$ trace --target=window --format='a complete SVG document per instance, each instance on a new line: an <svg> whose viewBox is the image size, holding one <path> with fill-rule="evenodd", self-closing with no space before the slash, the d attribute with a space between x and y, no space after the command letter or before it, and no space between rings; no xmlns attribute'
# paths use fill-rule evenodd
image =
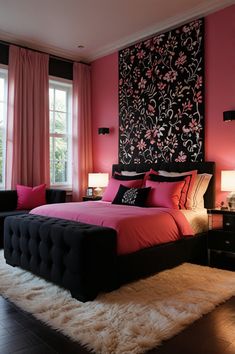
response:
<svg viewBox="0 0 235 354"><path fill-rule="evenodd" d="M71 187L71 174L72 170L71 147L72 140L71 134L72 116L71 112L72 90L72 84L62 81L50 80L49 91L50 122L50 177L51 185L56 186L64 186Z"/></svg>
<svg viewBox="0 0 235 354"><path fill-rule="evenodd" d="M0 189L4 189L5 185L5 165L6 143L6 131L7 111L7 83L8 73L7 69L1 68L0 66Z"/></svg>

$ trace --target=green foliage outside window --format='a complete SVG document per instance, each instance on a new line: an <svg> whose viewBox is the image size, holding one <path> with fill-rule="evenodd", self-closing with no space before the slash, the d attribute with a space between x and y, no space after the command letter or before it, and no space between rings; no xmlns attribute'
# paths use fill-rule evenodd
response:
<svg viewBox="0 0 235 354"><path fill-rule="evenodd" d="M68 105L68 94L66 90L60 90L60 89L51 87L49 92L50 102L50 167L50 171L51 179L52 183L68 183L68 150L69 146L68 141L68 111L67 113Z"/></svg>

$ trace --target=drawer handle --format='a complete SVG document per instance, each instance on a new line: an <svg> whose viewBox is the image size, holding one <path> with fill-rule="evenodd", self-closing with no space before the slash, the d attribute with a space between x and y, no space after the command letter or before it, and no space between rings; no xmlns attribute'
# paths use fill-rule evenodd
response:
<svg viewBox="0 0 235 354"><path fill-rule="evenodd" d="M230 241L226 240L225 239L225 244L230 244Z"/></svg>
<svg viewBox="0 0 235 354"><path fill-rule="evenodd" d="M230 223L228 222L227 221L225 225L227 226L230 226Z"/></svg>

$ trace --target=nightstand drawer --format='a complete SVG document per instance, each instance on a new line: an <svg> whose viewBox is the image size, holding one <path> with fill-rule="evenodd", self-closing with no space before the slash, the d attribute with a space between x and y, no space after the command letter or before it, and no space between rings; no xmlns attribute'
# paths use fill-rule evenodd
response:
<svg viewBox="0 0 235 354"><path fill-rule="evenodd" d="M222 230L210 230L208 236L208 248L211 249L219 250L229 252L235 252L235 233Z"/></svg>
<svg viewBox="0 0 235 354"><path fill-rule="evenodd" d="M226 231L234 231L235 233L235 219L234 215L223 215L223 229Z"/></svg>

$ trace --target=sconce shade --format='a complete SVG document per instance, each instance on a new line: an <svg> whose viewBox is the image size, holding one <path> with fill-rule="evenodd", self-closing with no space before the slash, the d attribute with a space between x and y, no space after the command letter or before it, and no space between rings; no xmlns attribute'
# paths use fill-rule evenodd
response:
<svg viewBox="0 0 235 354"><path fill-rule="evenodd" d="M88 176L88 187L98 188L102 188L107 186L108 185L109 175L108 173L89 173Z"/></svg>
<svg viewBox="0 0 235 354"><path fill-rule="evenodd" d="M235 120L235 111L226 111L224 112L223 113L223 119L224 121L228 121Z"/></svg>
<svg viewBox="0 0 235 354"><path fill-rule="evenodd" d="M103 127L99 128L98 129L98 134L104 134L102 135L106 134L109 134L109 128Z"/></svg>
<svg viewBox="0 0 235 354"><path fill-rule="evenodd" d="M229 192L235 191L235 170L229 170L227 171L221 171L221 191L231 191Z"/></svg>

